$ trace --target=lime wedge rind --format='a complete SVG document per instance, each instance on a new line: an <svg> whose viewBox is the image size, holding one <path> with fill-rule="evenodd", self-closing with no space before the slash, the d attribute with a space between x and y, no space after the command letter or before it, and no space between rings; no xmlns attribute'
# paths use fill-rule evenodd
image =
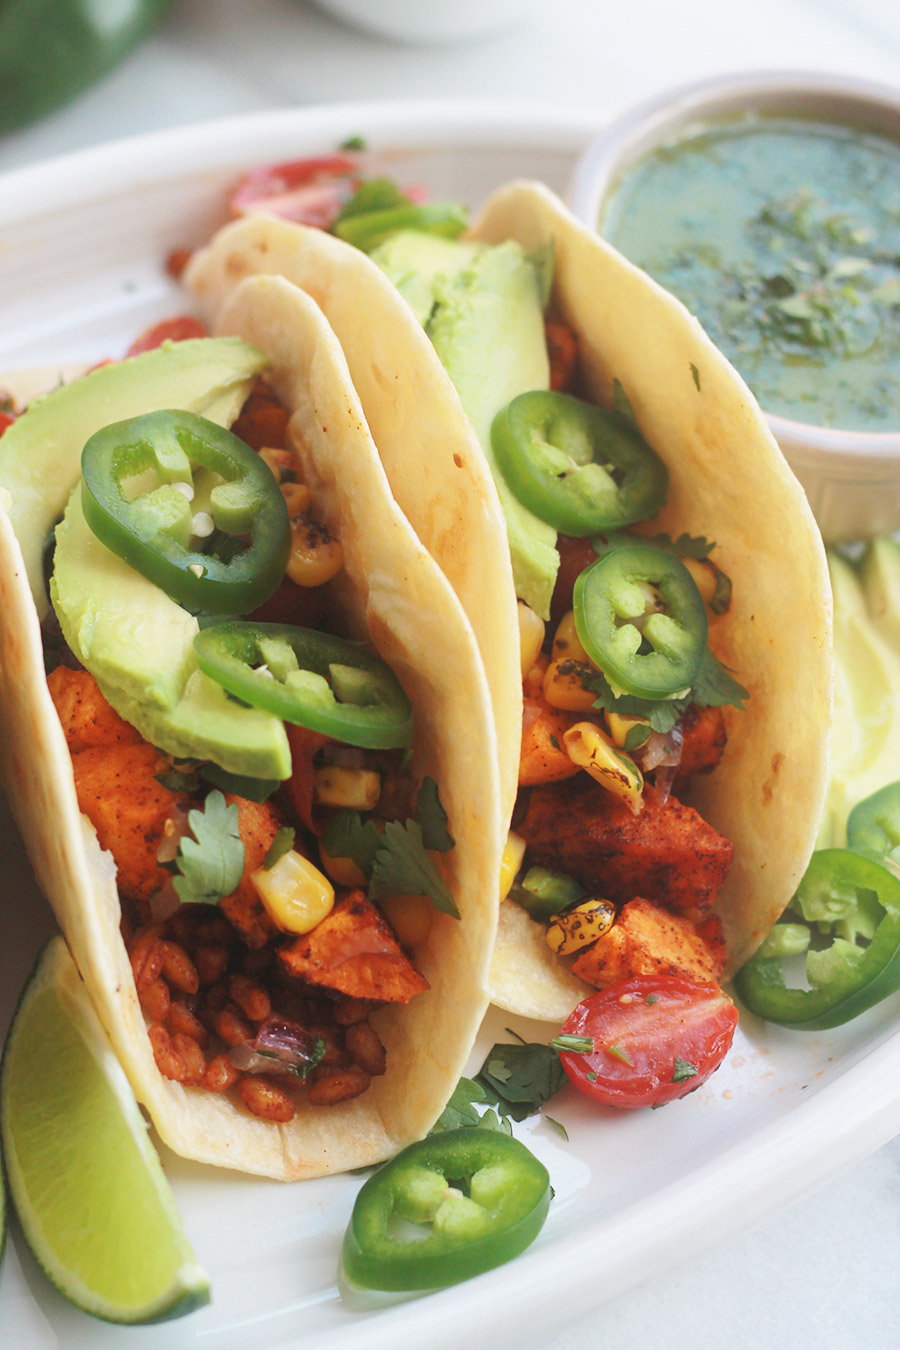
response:
<svg viewBox="0 0 900 1350"><path fill-rule="evenodd" d="M157 1322L184 1315L209 1301L209 1281L186 1240L173 1196L127 1078L116 1059L62 938L53 938L43 950L21 996L0 1064L0 1128L11 1197L32 1253L53 1284L75 1305L102 1320L131 1324Z"/></svg>

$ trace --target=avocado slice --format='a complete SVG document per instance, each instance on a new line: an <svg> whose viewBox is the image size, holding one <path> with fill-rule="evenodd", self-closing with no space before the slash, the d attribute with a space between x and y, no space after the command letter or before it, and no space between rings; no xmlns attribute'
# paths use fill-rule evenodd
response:
<svg viewBox="0 0 900 1350"><path fill-rule="evenodd" d="M96 431L110 423L160 409L177 408L198 413L226 427L233 422L248 394L252 380L268 364L263 352L235 337L170 343L115 364L100 367L35 401L0 437L0 490L6 489L12 499L9 515L21 548L39 616L42 620L50 607L43 578L43 551L48 538L80 477L80 457L85 442Z"/></svg>
<svg viewBox="0 0 900 1350"><path fill-rule="evenodd" d="M107 701L149 741L172 755L213 761L229 772L255 778L286 779L291 773L291 755L283 722L267 713L242 706L227 697L224 690L200 672L192 649L199 622L163 591L124 562L93 535L83 515L79 485L71 495L57 538L50 592L63 635L79 661L90 671Z"/></svg>
<svg viewBox="0 0 900 1350"><path fill-rule="evenodd" d="M520 393L549 387L549 369L544 328L540 278L534 265L516 241L491 246L463 240L447 240L413 231L399 231L370 254L413 307L453 383L489 463L505 515L517 594L543 618L547 617L559 563L555 529L538 518L517 500L507 485L493 454L490 432L494 416Z"/></svg>

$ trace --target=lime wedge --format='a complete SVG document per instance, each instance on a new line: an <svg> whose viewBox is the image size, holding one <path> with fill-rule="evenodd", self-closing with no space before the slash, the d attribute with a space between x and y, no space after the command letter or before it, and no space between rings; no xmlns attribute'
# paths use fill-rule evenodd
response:
<svg viewBox="0 0 900 1350"><path fill-rule="evenodd" d="M189 1247L173 1197L132 1090L110 1046L63 939L56 936L46 945L22 994L0 1063L0 1128L12 1200L34 1256L57 1288L82 1310L113 1322L140 1323L165 1320L189 1312L209 1300L208 1279Z"/></svg>

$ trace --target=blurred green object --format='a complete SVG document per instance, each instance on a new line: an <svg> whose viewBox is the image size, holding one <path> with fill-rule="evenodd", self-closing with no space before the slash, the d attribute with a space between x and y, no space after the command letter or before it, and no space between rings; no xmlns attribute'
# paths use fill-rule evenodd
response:
<svg viewBox="0 0 900 1350"><path fill-rule="evenodd" d="M0 133L22 127L42 117L98 80L130 53L156 25L171 6L173 0L0 0Z"/></svg>

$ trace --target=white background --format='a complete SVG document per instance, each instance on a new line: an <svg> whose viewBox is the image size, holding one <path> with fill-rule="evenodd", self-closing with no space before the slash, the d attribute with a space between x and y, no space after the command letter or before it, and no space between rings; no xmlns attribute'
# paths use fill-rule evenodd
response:
<svg viewBox="0 0 900 1350"><path fill-rule="evenodd" d="M895 0L592 0L551 0L513 30L479 43L409 48L343 27L298 0L184 0L137 54L93 90L35 127L0 139L0 172L116 136L243 111L335 101L422 96L514 98L616 111L669 85L723 70L771 67L853 72L900 87L900 7ZM795 1348L895 1350L900 1343L900 1141L895 1141L815 1194L723 1243L710 1233L708 1254L662 1275L648 1270L644 1287L605 1304L592 1318L540 1342L548 1350L574 1346L641 1346L643 1350L698 1350L726 1345L736 1350ZM0 1281L0 1342L5 1350L18 1350L23 1332L3 1333L14 1310L2 1298L8 1279ZM532 1345L511 1306L509 1341L526 1350ZM565 1288L547 1288L547 1299L565 1307ZM597 1287L604 1288L604 1270L596 1270ZM122 1332L123 1347L135 1333Z"/></svg>

